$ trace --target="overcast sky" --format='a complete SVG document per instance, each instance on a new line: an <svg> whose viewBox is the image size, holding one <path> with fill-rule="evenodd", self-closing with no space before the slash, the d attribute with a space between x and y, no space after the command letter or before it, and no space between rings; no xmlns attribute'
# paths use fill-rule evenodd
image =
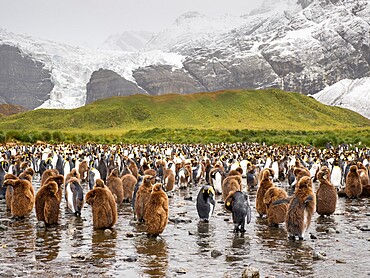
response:
<svg viewBox="0 0 370 278"><path fill-rule="evenodd" d="M247 13L252 9L260 6L261 0L0 0L0 27L12 32L24 34L71 44L95 45L103 41L110 35L127 31L136 31L140 30L157 32L172 24L179 15L189 11L197 11L203 14L213 17L222 15L226 13L239 16Z"/></svg>

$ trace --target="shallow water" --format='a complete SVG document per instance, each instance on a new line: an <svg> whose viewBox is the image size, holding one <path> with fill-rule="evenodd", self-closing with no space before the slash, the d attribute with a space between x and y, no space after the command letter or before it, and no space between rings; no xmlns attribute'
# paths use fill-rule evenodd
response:
<svg viewBox="0 0 370 278"><path fill-rule="evenodd" d="M10 213L5 212L5 200L0 200L0 218L3 225L8 226L8 230L0 231L0 277L26 276L61 277L207 277L223 277L226 273L240 278L245 266L252 266L258 268L262 277L270 276L279 277L370 277L370 231L369 199L351 200L339 198L335 215L325 218L319 217L315 214L304 241L288 241L284 226L276 228L268 227L266 219L257 218L254 206L256 189L249 191L252 207L252 220L245 234L234 234L231 214L225 211L222 204L217 203L214 214L209 223L199 222L195 206L196 197L199 187L174 192L174 196L170 199L170 221L161 237L155 239L147 238L144 225L136 223L133 219L131 207L127 204L120 206L118 222L112 232L92 229L91 207L85 204L81 217L76 217L67 210L63 201L61 205L60 225L52 228L38 228L34 211L27 220L9 222ZM216 249L222 254L213 258L210 253ZM37 177L34 182L37 191L39 184ZM311 240L310 234L317 238ZM222 196L217 196L218 202ZM192 200L185 199L192 196Z"/></svg>

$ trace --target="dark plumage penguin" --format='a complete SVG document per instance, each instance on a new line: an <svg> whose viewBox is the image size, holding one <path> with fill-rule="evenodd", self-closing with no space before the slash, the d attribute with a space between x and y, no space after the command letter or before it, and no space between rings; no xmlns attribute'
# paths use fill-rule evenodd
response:
<svg viewBox="0 0 370 278"><path fill-rule="evenodd" d="M83 190L78 179L73 177L69 179L65 186L65 198L67 205L68 209L69 209L77 216L81 216L81 211L83 206L84 198Z"/></svg>
<svg viewBox="0 0 370 278"><path fill-rule="evenodd" d="M291 164L290 168L289 168L287 173L288 183L290 186L294 186L293 185L295 181L295 176L293 172L294 172L294 166L292 165Z"/></svg>
<svg viewBox="0 0 370 278"><path fill-rule="evenodd" d="M1 161L0 164L0 200L5 198L6 187L3 186L4 178L4 177L6 173L3 166L4 165L4 161Z"/></svg>
<svg viewBox="0 0 370 278"><path fill-rule="evenodd" d="M107 164L105 160L105 156L101 156L103 157L100 159L98 163L97 170L99 171L101 179L104 181L106 181L108 174L108 168Z"/></svg>
<svg viewBox="0 0 370 278"><path fill-rule="evenodd" d="M253 188L257 186L258 184L258 179L256 173L256 166L254 165L249 165L247 169L247 175L246 173L247 181L247 185L251 188Z"/></svg>
<svg viewBox="0 0 370 278"><path fill-rule="evenodd" d="M59 174L63 175L63 177L65 173L64 172L64 166L65 162L63 158L59 153L57 156L57 159L55 168L58 170Z"/></svg>
<svg viewBox="0 0 370 278"><path fill-rule="evenodd" d="M230 193L225 202L225 208L231 211L234 225L234 232L236 233L240 231L242 233L246 231L244 228L245 228L245 219L247 219L247 224L249 224L251 220L251 210L250 205L249 196L243 192L239 191L235 191Z"/></svg>
<svg viewBox="0 0 370 278"><path fill-rule="evenodd" d="M201 220L205 221L203 222L208 222L210 218L213 213L215 205L215 193L213 187L208 185L203 185L205 186L202 186L197 196L197 201L196 206L198 214Z"/></svg>
<svg viewBox="0 0 370 278"><path fill-rule="evenodd" d="M142 184L143 180L143 176L138 176L137 182L134 187L133 195L131 204L132 208L134 211L134 218L136 217L135 210L135 204L137 192L139 188Z"/></svg>

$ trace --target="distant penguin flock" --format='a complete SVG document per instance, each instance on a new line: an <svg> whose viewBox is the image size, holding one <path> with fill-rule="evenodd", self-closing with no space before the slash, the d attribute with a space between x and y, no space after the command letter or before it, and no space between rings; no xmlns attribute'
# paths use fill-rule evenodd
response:
<svg viewBox="0 0 370 278"><path fill-rule="evenodd" d="M37 220L48 226L58 225L61 205L64 201L66 212L80 218L85 213L84 206L91 207L92 227L96 229L112 229L118 221L118 210L125 203L129 203L133 213L133 218L145 226L148 237L156 238L165 231L171 211L169 200L177 191L196 189L197 195L194 206L200 221L210 223L214 214L215 208L221 209L232 217L234 233L243 233L247 231L253 215L266 220L268 226L281 226L285 228L288 238L303 240L315 212L322 217L329 217L335 213L338 196L343 196L351 199L366 198L370 196L369 176L370 172L370 149L343 144L336 147L330 146L321 149L310 146L268 146L256 143L212 144L128 144L112 145L90 144L81 145L63 144L36 144L27 146L12 144L0 146L0 199L5 201L5 207L15 221L26 218L35 210ZM250 202L250 192L255 192L255 203ZM34 177L40 182L40 186L36 191Z"/></svg>

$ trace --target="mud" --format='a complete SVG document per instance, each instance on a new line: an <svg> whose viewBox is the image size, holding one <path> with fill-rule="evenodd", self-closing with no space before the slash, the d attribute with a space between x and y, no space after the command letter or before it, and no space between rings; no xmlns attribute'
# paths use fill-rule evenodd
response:
<svg viewBox="0 0 370 278"><path fill-rule="evenodd" d="M252 220L244 234L234 234L231 214L225 211L221 203L217 203L215 211L209 223L200 222L196 211L195 202L199 186L187 189L175 191L170 201L170 220L162 236L156 239L147 238L144 225L134 222L130 205L126 204L119 207L118 222L113 230L93 230L92 225L91 208L85 204L80 217L76 217L66 209L65 202L61 204L60 226L45 228L38 225L34 211L28 219L21 221L10 220L10 213L5 211L5 200L0 200L0 277L26 276L31 277L222 277L241 277L244 267L251 266L259 269L261 277L369 277L370 273L370 222L369 199L350 200L343 198L339 198L335 215L324 218L315 214L310 227L303 241L288 241L284 226L273 228L267 226L267 220L258 218L254 206L256 189L249 190L252 206ZM39 184L37 177L33 183L37 191ZM221 195L216 200L220 201Z"/></svg>

